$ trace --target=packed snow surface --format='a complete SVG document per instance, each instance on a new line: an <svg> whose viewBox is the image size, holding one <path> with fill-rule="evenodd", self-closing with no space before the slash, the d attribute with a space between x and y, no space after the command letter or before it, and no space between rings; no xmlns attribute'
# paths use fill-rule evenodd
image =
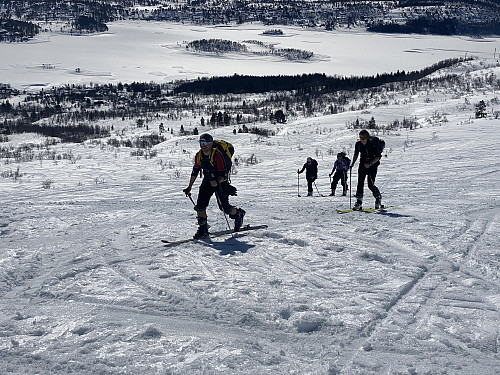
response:
<svg viewBox="0 0 500 375"><path fill-rule="evenodd" d="M187 185L197 144L196 136L177 136L177 129L187 121L164 123L176 131L156 147L156 158L132 157L129 149L91 142L50 146L59 155L71 153L72 158L19 163L3 161L0 172L17 171L18 178L0 178L0 373L11 374L468 374L497 375L500 367L500 249L498 245L500 181L498 137L500 121L489 114L486 119L473 119L475 102L494 99L499 91L478 90L458 95L454 90L436 89L398 97L387 105L333 115L292 119L285 125L259 124L277 132L269 138L248 134L233 134L233 127L203 130L234 144L238 161L231 179L239 194L230 201L246 210L245 224L268 224L268 229L200 241L168 249L159 240L190 238L197 228L192 202L181 192ZM386 212L337 214L336 210L350 207L350 196L329 197L329 174L338 151L352 155L358 131L347 128L346 122L373 116L380 123L417 117L419 128L378 134L387 144L376 181L389 208ZM305 177L296 173L309 155L319 161L319 176L313 197L306 197ZM212 230L226 229L226 220L213 199L207 213ZM146 53L118 59L117 66L158 63L156 55ZM122 120L101 123L127 135L144 130ZM43 143L43 137L27 134L9 136L8 144ZM485 71L475 62L476 74L500 74L497 62L484 58ZM16 77L16 68L27 61L19 59L15 68L2 66L14 83L30 86L29 79ZM77 37L75 43L101 43L112 35ZM374 200L365 186L365 207L373 207ZM352 67L354 74L366 68L361 61ZM351 172L351 194L357 177L356 168ZM67 66L83 63L75 55ZM22 47L0 45L3 61L5 49ZM59 83L68 78L63 74L52 79ZM404 37L410 44L423 38ZM297 35L312 33L295 28ZM137 81L145 77L139 67ZM114 27L128 30L122 22ZM198 180L192 195L197 197ZM125 71L133 78L135 69ZM478 49L485 44L475 40Z"/></svg>

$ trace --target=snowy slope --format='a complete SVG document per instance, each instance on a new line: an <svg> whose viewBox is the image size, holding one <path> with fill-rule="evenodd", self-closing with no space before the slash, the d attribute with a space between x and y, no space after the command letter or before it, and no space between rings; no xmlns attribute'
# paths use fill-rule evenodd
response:
<svg viewBox="0 0 500 375"><path fill-rule="evenodd" d="M63 162L43 168L36 166L16 183L3 180L2 249L2 362L11 373L66 373L72 371L79 373L305 373L404 373L413 367L417 373L433 373L438 368L453 374L494 374L498 368L499 271L497 238L498 226L499 170L491 153L478 150L494 150L498 120L483 120L464 125L453 123L420 129L409 134L412 147L394 147L380 168L379 183L386 203L396 206L386 213L337 215L333 209L348 206L348 197L297 198L295 170L308 153L296 149L303 138L314 138L321 145L315 130L318 125L338 130L334 116L290 124L302 130L261 142L248 135L230 138L243 156L258 150L263 162L249 166L240 165L232 182L241 189L234 202L248 210L247 222L269 224L269 230L166 249L158 239L191 236L196 224L191 203L181 195L189 177L186 159L179 180L158 169L158 160L138 160L122 154L116 156L83 146L73 149L82 159L73 164ZM332 157L319 161L322 173L317 187L327 194L327 174ZM213 206L208 215L213 228L225 228L224 217ZM333 132L324 137L322 150L338 144ZM39 178L53 178L53 188L42 190ZM196 148L196 140L186 140L182 147ZM397 144L397 136L386 136L387 144ZM168 145L163 145L162 157L168 158Z"/></svg>
<svg viewBox="0 0 500 375"><path fill-rule="evenodd" d="M471 120L474 105L464 106L465 96L472 103L499 95L486 89L462 94L438 89L418 94L403 104L409 93L402 93L399 103L360 112L293 120L284 126L269 125L278 135L264 139L250 134L232 135L232 127L213 130L212 135L232 141L240 162L231 180L239 190L231 202L247 210L246 223L269 225L267 230L187 244L174 248L163 247L160 238L188 238L196 231L195 211L181 190L187 185L198 138L174 137L157 146L158 157L150 159L131 157L130 150L90 143L52 146L60 155L70 150L75 159L2 164L0 171L20 169L20 179L0 178L1 199L0 226L0 372L8 374L481 374L497 374L500 367L498 322L500 318L499 180L498 119ZM380 134L387 142L387 158L383 158L377 181L385 204L394 206L385 213L335 214L335 209L349 207L349 197L297 197L297 170L310 155L319 161L318 192L328 195L329 175L337 151L344 150L351 156L357 133L344 125L358 117L388 121L416 116L423 126L415 130ZM226 228L225 218L213 201L207 213L213 230ZM11 136L11 143L44 141L34 135ZM115 127L127 127L129 134L137 130L121 121ZM305 178L301 175L299 189L306 192ZM374 204L365 188L366 206ZM243 162L256 154L258 163ZM446 113L447 122L435 115ZM487 68L499 75L499 68Z"/></svg>

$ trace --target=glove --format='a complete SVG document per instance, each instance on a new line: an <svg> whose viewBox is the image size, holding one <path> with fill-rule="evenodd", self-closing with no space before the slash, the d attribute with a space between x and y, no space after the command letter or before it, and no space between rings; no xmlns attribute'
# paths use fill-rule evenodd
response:
<svg viewBox="0 0 500 375"><path fill-rule="evenodd" d="M190 194L191 188L189 187L184 189L183 188L183 192L184 192L186 196L190 196L191 192Z"/></svg>
<svg viewBox="0 0 500 375"><path fill-rule="evenodd" d="M229 184L228 184L226 188L227 195L232 196L237 196L237 188Z"/></svg>
<svg viewBox="0 0 500 375"><path fill-rule="evenodd" d="M300 174L300 170L298 168L297 173Z"/></svg>

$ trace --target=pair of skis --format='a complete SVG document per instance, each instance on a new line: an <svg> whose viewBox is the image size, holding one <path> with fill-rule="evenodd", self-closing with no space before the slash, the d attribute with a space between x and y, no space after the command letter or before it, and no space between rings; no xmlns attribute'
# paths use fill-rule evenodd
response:
<svg viewBox="0 0 500 375"><path fill-rule="evenodd" d="M379 208L367 208L359 210L348 209L344 210L338 210L337 208L336 212L339 214L343 214L353 212L367 212L365 213L374 212L384 212L389 208L393 206L382 206Z"/></svg>
<svg viewBox="0 0 500 375"><path fill-rule="evenodd" d="M197 241L202 241L207 239L219 237L231 234L231 235L241 233L243 233L255 230L264 229L269 227L266 225L246 225L237 232L231 229L218 231L210 233L207 237L201 238L200 239L190 238L178 240L170 240L162 239L161 242L165 244L166 247L171 247L186 243ZM392 206L382 206L379 208L367 208L356 211L352 209L340 210L336 210L337 214L342 214L359 211L360 212L370 213L371 212L384 212Z"/></svg>
<svg viewBox="0 0 500 375"><path fill-rule="evenodd" d="M247 225L242 227L239 231L235 232L234 230L223 230L215 232L209 233L208 237L199 238L201 239L190 238L179 240L170 241L165 239L160 241L165 244L166 247L170 247L186 243L197 241L202 241L208 239L222 236L232 234L230 235L256 230L265 229L269 226L265 225L257 225L255 226Z"/></svg>

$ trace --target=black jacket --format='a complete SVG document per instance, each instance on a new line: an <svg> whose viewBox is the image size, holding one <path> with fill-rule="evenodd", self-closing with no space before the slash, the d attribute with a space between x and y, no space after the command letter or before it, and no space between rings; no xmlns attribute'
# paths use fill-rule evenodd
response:
<svg viewBox="0 0 500 375"><path fill-rule="evenodd" d="M309 164L306 162L303 167L300 171L299 173L302 173L304 170L305 168L306 172L306 178L309 179L315 179L317 178L318 168L318 164L316 160L314 159L313 158L311 164Z"/></svg>
<svg viewBox="0 0 500 375"><path fill-rule="evenodd" d="M369 164L377 157L381 158L381 154L377 149L374 144L373 139L370 139L365 146L361 141L357 141L355 145L355 156L359 154L360 158L360 164L361 166L366 163ZM377 161L376 165L379 165L381 162Z"/></svg>

